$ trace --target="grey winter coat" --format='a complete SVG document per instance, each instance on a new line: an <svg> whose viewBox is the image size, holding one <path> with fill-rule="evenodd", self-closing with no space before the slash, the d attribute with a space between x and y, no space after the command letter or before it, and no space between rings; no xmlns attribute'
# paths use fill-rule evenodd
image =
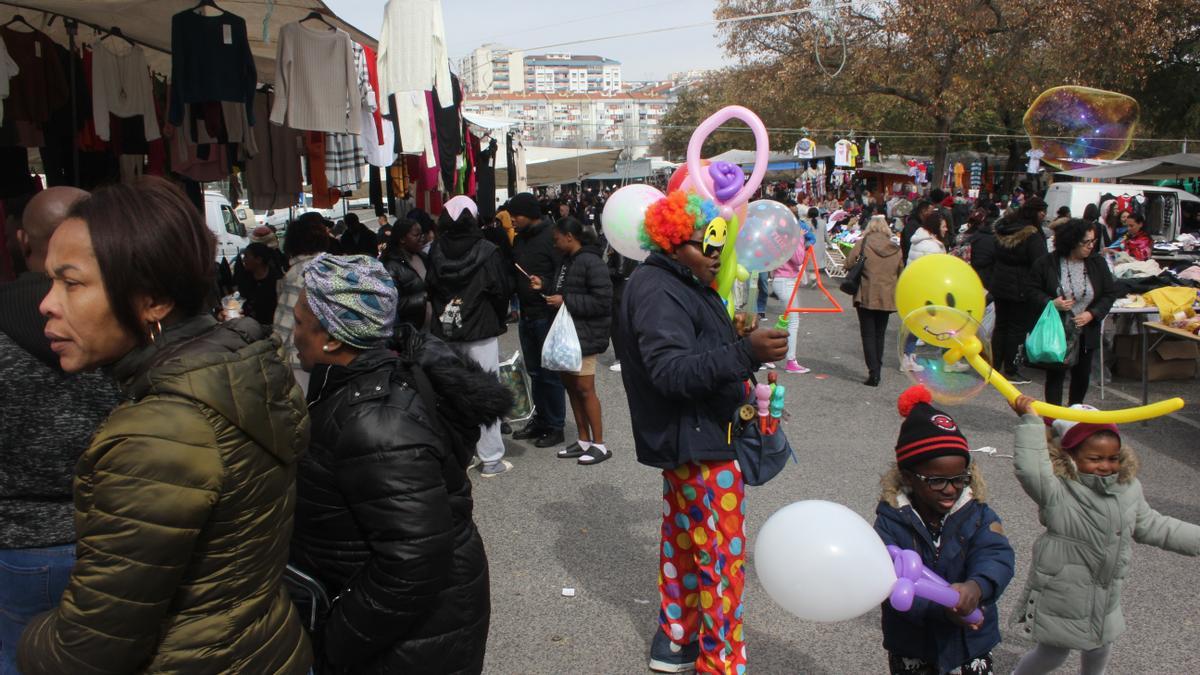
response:
<svg viewBox="0 0 1200 675"><path fill-rule="evenodd" d="M1117 475L1106 477L1079 473L1071 457L1054 445L1048 445L1045 426L1039 417L1026 414L1015 432L1015 468L1018 481L1039 506L1039 519L1047 530L1035 541L1029 577L1014 622L1025 636L1041 644L1074 649L1094 649L1115 641L1126 628L1119 600L1131 559L1133 541L1192 556L1200 555L1200 527L1163 515L1148 506L1136 475L1139 463L1129 447L1121 450L1121 469Z"/></svg>

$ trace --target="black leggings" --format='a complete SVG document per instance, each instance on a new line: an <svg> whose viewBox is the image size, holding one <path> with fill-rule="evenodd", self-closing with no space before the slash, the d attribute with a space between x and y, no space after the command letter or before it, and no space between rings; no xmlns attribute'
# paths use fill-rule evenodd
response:
<svg viewBox="0 0 1200 675"><path fill-rule="evenodd" d="M1004 374L1011 374L1017 369L1015 365L1018 349L1024 342L1028 333L1033 325L1033 321L1030 306L1026 301L997 299L994 301L996 314L992 340L993 362Z"/></svg>
<svg viewBox="0 0 1200 675"><path fill-rule="evenodd" d="M856 307L860 326L860 331L865 362L870 376L880 377L884 345L890 312Z"/></svg>
<svg viewBox="0 0 1200 675"><path fill-rule="evenodd" d="M1046 402L1056 405L1062 405L1063 385L1069 372L1071 380L1069 390L1069 398L1067 404L1072 405L1083 402L1089 388L1092 364L1095 350L1080 348L1078 362L1068 370L1047 370L1044 395Z"/></svg>

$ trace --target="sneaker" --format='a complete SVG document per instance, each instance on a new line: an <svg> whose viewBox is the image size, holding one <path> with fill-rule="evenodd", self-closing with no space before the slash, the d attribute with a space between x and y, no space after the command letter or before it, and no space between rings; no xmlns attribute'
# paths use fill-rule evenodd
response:
<svg viewBox="0 0 1200 675"><path fill-rule="evenodd" d="M904 355L901 360L900 367L900 372L922 372L926 369L921 364L917 363L915 355Z"/></svg>
<svg viewBox="0 0 1200 675"><path fill-rule="evenodd" d="M544 448L560 445L564 442L564 434L562 429L557 429L559 430L546 432L534 442L535 447Z"/></svg>
<svg viewBox="0 0 1200 675"><path fill-rule="evenodd" d="M962 360L961 360L954 363L945 365L944 372L957 373L963 373L970 372L973 370L969 364Z"/></svg>
<svg viewBox="0 0 1200 675"><path fill-rule="evenodd" d="M606 448L602 449L594 445L579 456L577 463L581 465L592 465L600 463L612 457L612 451Z"/></svg>
<svg viewBox="0 0 1200 675"><path fill-rule="evenodd" d="M799 364L794 360L789 360L786 365L786 371L790 373L802 374L809 373L810 369Z"/></svg>
<svg viewBox="0 0 1200 675"><path fill-rule="evenodd" d="M506 460L501 460L483 464L480 472L482 478L490 478L507 472L513 469L513 464Z"/></svg>
<svg viewBox="0 0 1200 675"><path fill-rule="evenodd" d="M573 443L560 450L556 453L556 457L568 459L573 458L578 458L585 454L585 450L580 446L578 442L573 442Z"/></svg>
<svg viewBox="0 0 1200 675"><path fill-rule="evenodd" d="M622 370L620 362L618 361L609 367L609 370L613 372L621 372Z"/></svg>
<svg viewBox="0 0 1200 675"><path fill-rule="evenodd" d="M1013 371L1004 375L1011 385L1025 385L1033 383L1030 378L1019 371Z"/></svg>
<svg viewBox="0 0 1200 675"><path fill-rule="evenodd" d="M503 435L510 435L514 432L511 426L508 422L502 422L500 426L500 430Z"/></svg>
<svg viewBox="0 0 1200 675"><path fill-rule="evenodd" d="M699 656L699 641L684 645L680 645L671 641L661 628L657 628L652 642L649 665L649 669L654 672L665 673L676 673L693 672L695 668L695 663Z"/></svg>
<svg viewBox="0 0 1200 675"><path fill-rule="evenodd" d="M773 370L777 367L775 363L771 362L767 362L762 364L761 363L759 370Z"/></svg>
<svg viewBox="0 0 1200 675"><path fill-rule="evenodd" d="M766 319L766 313L764 312L758 312L758 319L761 321Z"/></svg>
<svg viewBox="0 0 1200 675"><path fill-rule="evenodd" d="M513 440L527 440L539 438L545 434L545 430L532 421L512 434Z"/></svg>
<svg viewBox="0 0 1200 675"><path fill-rule="evenodd" d="M473 469L481 464L481 460L477 455L473 455L467 468L467 470Z"/></svg>

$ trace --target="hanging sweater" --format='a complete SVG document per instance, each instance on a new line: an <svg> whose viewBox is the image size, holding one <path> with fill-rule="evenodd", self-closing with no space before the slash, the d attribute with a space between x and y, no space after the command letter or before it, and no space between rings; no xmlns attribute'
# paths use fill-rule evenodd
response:
<svg viewBox="0 0 1200 675"><path fill-rule="evenodd" d="M210 17L188 10L172 16L172 81L168 122L177 126L184 122L184 104L217 101L239 102L246 105L251 126L256 122L251 113L257 81L257 71L249 45L245 20L229 12Z"/></svg>
<svg viewBox="0 0 1200 675"><path fill-rule="evenodd" d="M9 54L7 48L5 47L2 39L0 39L0 120L3 116L3 100L9 96L10 90L10 78L18 75L20 71L19 67Z"/></svg>
<svg viewBox="0 0 1200 675"><path fill-rule="evenodd" d="M136 46L122 54L115 53L107 43L101 42L94 48L92 74L92 98L94 123L97 135L103 140L111 140L109 113L123 119L142 115L145 140L150 141L160 138L150 77L143 50Z"/></svg>
<svg viewBox="0 0 1200 675"><path fill-rule="evenodd" d="M378 62L379 92L382 99L395 95L394 105L389 111L395 115L402 151L411 154L424 153L427 166L439 165L437 141L429 138L430 121L424 92L436 90L440 102L448 106L453 104L454 95L450 74L441 4L441 0L389 0L385 8L384 22L379 41Z"/></svg>
<svg viewBox="0 0 1200 675"><path fill-rule="evenodd" d="M361 133L362 104L350 35L342 30L320 30L295 22L280 28L278 43L275 85L276 96L270 118L272 123L300 130L321 131L332 133Z"/></svg>

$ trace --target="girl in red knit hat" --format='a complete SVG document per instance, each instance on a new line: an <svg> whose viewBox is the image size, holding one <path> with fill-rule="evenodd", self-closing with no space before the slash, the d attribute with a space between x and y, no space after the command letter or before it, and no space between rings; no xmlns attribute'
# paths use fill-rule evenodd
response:
<svg viewBox="0 0 1200 675"><path fill-rule="evenodd" d="M897 403L903 420L895 450L897 463L881 482L883 488L874 527L885 544L917 551L925 566L949 582L961 596L957 606L949 609L918 597L909 612L900 612L884 603L881 623L891 674L936 675L947 673L982 675L993 673L991 651L1001 641L996 603L1013 576L1015 557L998 516L986 503L986 487L979 469L971 463L967 441L952 416L931 406L932 394L923 386L914 386L904 392ZM964 618L978 608L984 613L982 622L970 625Z"/></svg>

